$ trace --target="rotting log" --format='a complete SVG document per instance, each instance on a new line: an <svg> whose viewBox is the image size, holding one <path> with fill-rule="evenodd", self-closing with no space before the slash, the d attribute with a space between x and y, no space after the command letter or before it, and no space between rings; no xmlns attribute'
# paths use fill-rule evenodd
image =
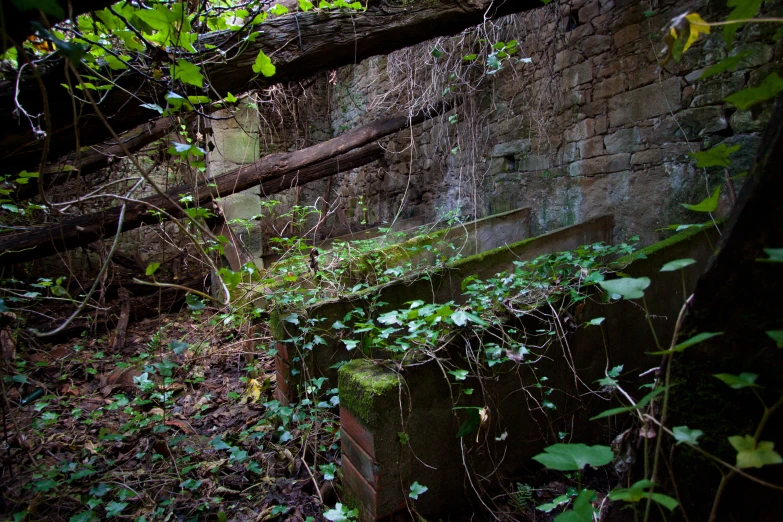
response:
<svg viewBox="0 0 783 522"><path fill-rule="evenodd" d="M402 116L374 122L322 143L295 152L271 154L250 165L240 167L204 182L179 186L169 190L165 196L158 195L128 204L121 230L128 231L145 224L155 224L170 217L179 218L178 207L175 203L180 194L193 194L193 206L203 206L215 198L225 196L260 185L265 195L278 193L289 188L365 165L382 157L383 149L374 141L422 122L437 115L440 107L422 111L413 116ZM120 211L118 206L104 211L64 219L59 223L24 232L0 236L0 263L7 265L34 260L90 243L116 234ZM167 214L160 216L150 213L150 209L159 209Z"/></svg>
<svg viewBox="0 0 783 522"><path fill-rule="evenodd" d="M384 0L372 3L366 12L324 11L291 14L271 19L251 29L263 32L254 42L242 41L248 35L243 32L220 32L207 34L199 40L199 46L215 45L215 52L226 52L222 60L205 64L202 69L210 91L224 96L229 92L242 92L251 88L307 78L317 73L356 63L370 56L385 54L435 37L455 34L492 18L541 7L540 0L433 0L426 2L409 2ZM111 135L88 103L80 108L81 118L74 123L71 94L60 85L66 82L64 64L55 62L41 75L49 97L51 130L49 159L59 158L75 149L74 128L78 125L80 145L85 146L106 141ZM154 118L157 113L140 105L150 104L166 105L164 97L173 87L169 82L152 82L140 73L130 71L117 80L117 87L107 92L100 104L101 111L116 132L122 133ZM15 81L0 82L0 141L4 146L0 155L5 173L14 173L23 169L37 170L43 150L43 140L38 139L27 120L15 116ZM35 77L22 78L18 102L31 114L43 113L42 98ZM251 68L260 50L272 57L277 72L270 79L256 75Z"/></svg>

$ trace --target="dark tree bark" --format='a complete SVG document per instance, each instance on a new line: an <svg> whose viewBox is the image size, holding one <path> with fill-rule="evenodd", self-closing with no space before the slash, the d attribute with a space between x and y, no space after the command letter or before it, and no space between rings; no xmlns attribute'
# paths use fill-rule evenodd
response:
<svg viewBox="0 0 783 522"><path fill-rule="evenodd" d="M753 434L764 412L756 397L747 390L733 390L712 375L722 373L739 374L744 372L758 374L756 393L770 406L783 396L783 352L765 332L771 330L783 330L783 276L781 263L760 261L769 258L763 249L783 249L783 205L781 197L783 193L783 96L780 96L758 150L754 165L742 189L717 253L698 282L679 341L703 332L723 332L721 336L714 337L675 356L673 377L678 386L672 388L670 426L686 425L703 430L706 441L699 446L728 462L735 463L736 451L728 443L728 436ZM674 467L684 506L692 519L708 520L721 476L714 464L684 447L674 460ZM775 492L739 476L733 476L717 507L717 520L779 520L783 513ZM760 440L773 441L776 452L783 446L783 412L777 410L761 433ZM751 474L772 483L780 484L780 473L776 466L766 466Z"/></svg>
<svg viewBox="0 0 783 522"><path fill-rule="evenodd" d="M157 217L147 211L155 208L163 210L175 218L181 217L172 201L176 201L182 193L193 194L193 206L204 206L217 197L225 196L260 185L264 194L278 193L289 188L365 165L382 157L383 151L376 140L417 124L436 115L436 109L422 112L412 117L403 116L375 122L328 141L294 152L268 155L253 164L241 167L213 178L210 182L180 186L169 190L166 197L158 195L146 198L141 202L128 204L121 231L133 230L144 224L155 224L168 216ZM0 263L7 265L34 260L90 243L116 234L120 211L118 206L105 211L64 219L59 223L30 231L0 236Z"/></svg>
<svg viewBox="0 0 783 522"><path fill-rule="evenodd" d="M239 93L251 88L310 77L315 73L358 62L370 56L383 54L439 36L455 34L486 19L541 7L540 0L432 0L425 2L386 0L371 4L366 12L325 12L295 13L272 19L253 29L264 31L255 41L240 43L247 34L227 32L209 34L200 40L200 45L211 44L226 52L225 59L202 67L211 93ZM62 60L53 60L43 75L51 106L50 120L52 129L49 158L55 159L75 149L74 128L78 126L81 146L107 141L110 134L89 105L82 106L82 117L74 123L70 93L60 85L65 82L65 65ZM165 106L164 95L171 90L180 90L181 86L166 81L154 82L133 71L126 71L100 105L101 111L118 134L151 120L157 113L139 105L147 102ZM22 169L37 170L43 148L26 118L17 118L14 101L15 81L0 82L0 141L5 146L0 154L4 172L17 172ZM42 113L42 98L35 78L27 78L22 81L19 101L30 114ZM260 49L270 56L278 71L271 79L253 73L252 66Z"/></svg>

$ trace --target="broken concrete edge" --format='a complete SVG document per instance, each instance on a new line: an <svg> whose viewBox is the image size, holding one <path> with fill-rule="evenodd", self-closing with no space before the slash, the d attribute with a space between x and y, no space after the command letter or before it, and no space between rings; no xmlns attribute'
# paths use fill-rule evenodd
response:
<svg viewBox="0 0 783 522"><path fill-rule="evenodd" d="M714 222L708 222L694 226L690 226L684 230L674 234L668 238L660 241L617 259L611 266L620 269L631 264L635 261L648 258L654 255L654 254L671 246L699 234L708 232L708 229L714 226L721 230L724 222L724 219L718 219Z"/></svg>
<svg viewBox="0 0 783 522"><path fill-rule="evenodd" d="M402 382L402 377L380 360L362 359L354 359L341 367L338 371L338 388L340 392L340 405L345 408L367 427L372 427L374 423L374 410L376 399L393 389L398 389Z"/></svg>
<svg viewBox="0 0 783 522"><path fill-rule="evenodd" d="M372 249L357 255L348 268L354 274L360 279L373 272L374 268L373 264L382 261L389 267L401 266L407 262L418 259L421 266L412 267L417 271L430 269L435 265L425 251L423 256L422 251L428 246L432 246L442 241L447 241L462 237L469 239L471 233L477 231L484 224L495 221L501 221L513 215L520 215L520 220L529 218L530 208L521 208L489 216L460 225L436 230L417 235L404 241ZM297 255L281 261L267 269L258 269L268 274L272 271L285 271L297 273L305 273L309 271L308 259L307 255ZM270 277L256 285L254 289L263 288L272 290L286 286L285 282L280 280L280 276L272 273ZM252 287L247 291L253 291ZM379 238L370 238L374 240Z"/></svg>

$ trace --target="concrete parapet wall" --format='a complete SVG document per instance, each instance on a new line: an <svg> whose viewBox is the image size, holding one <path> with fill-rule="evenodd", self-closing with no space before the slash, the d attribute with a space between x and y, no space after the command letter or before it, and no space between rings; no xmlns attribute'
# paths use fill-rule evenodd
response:
<svg viewBox="0 0 783 522"><path fill-rule="evenodd" d="M509 361L483 371L465 358L473 343L481 344L481 338L454 342L440 358L408 359L412 362L355 360L340 368L339 383L342 413L348 421L344 426L343 467L349 495L357 499L365 520L373 520L410 507L426 518L444 518L480 506L479 494L491 490L496 481L512 479L539 466L529 460L546 446L559 441L558 432L566 433L566 441L609 444L611 435L605 424L616 420L588 421L591 417L612 406L594 381L605 376L606 368L623 365L621 384L635 396L639 385L655 378L639 376L660 363L660 357L647 354L657 349L641 306L636 301L602 303L595 295L571 317L577 329L557 330L564 334L564 342L551 344L543 354L535 350L537 330L549 330L553 327L528 316L510 326L527 331L531 352L524 361ZM660 342L667 347L680 309L684 303L683 286L690 293L711 255L718 236L715 229L688 230L626 259L630 263L623 272L652 279L645 296ZM468 408L486 408L489 420L468 436L456 437L468 414ZM659 272L664 263L689 256L697 261L681 272ZM408 497L409 487L415 480L430 489L415 502ZM359 440L374 440L371 453L357 454L352 445ZM458 368L469 371L464 381L455 382L444 370ZM585 324L597 316L606 318L601 328ZM459 392L468 387L475 390L470 396ZM361 470L373 470L369 476Z"/></svg>

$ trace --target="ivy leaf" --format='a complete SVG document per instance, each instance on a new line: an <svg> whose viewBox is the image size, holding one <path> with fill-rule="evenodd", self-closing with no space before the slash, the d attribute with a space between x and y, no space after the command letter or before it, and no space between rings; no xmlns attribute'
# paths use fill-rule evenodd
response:
<svg viewBox="0 0 783 522"><path fill-rule="evenodd" d="M554 520L556 522L592 522L593 518L594 510L592 506L592 500L595 496L595 492L592 490L582 490L574 501L572 510L566 511L558 515Z"/></svg>
<svg viewBox="0 0 783 522"><path fill-rule="evenodd" d="M765 332L776 344L778 348L783 348L783 330L771 330Z"/></svg>
<svg viewBox="0 0 783 522"><path fill-rule="evenodd" d="M714 166L727 167L731 165L731 162L728 158L728 156L739 150L741 146L740 144L729 147L724 144L720 144L705 151L699 151L694 153L690 153L690 156L697 160L696 163L696 167L701 168L705 168Z"/></svg>
<svg viewBox="0 0 783 522"><path fill-rule="evenodd" d="M273 7L268 10L268 12L275 15L280 16L287 14L290 10L288 8L284 6L279 4L275 4Z"/></svg>
<svg viewBox="0 0 783 522"><path fill-rule="evenodd" d="M334 480L337 471L334 463L328 463L330 464L320 465L319 469L324 476L324 479L328 481Z"/></svg>
<svg viewBox="0 0 783 522"><path fill-rule="evenodd" d="M146 276L151 276L157 271L160 266L160 263L156 262L151 262L147 267L145 273Z"/></svg>
<svg viewBox="0 0 783 522"><path fill-rule="evenodd" d="M694 445L698 445L697 439L703 435L703 431L696 429L692 430L685 426L679 426L673 428L673 435L678 445L684 442Z"/></svg>
<svg viewBox="0 0 783 522"><path fill-rule="evenodd" d="M760 387L754 383L758 377L758 375L753 373L743 373L736 375L723 373L721 374L714 374L713 376L719 379L729 386L734 389L741 389L749 387Z"/></svg>
<svg viewBox="0 0 783 522"><path fill-rule="evenodd" d="M758 87L746 88L723 99L730 103L740 110L746 110L754 105L773 98L783 90L783 79L780 78L777 73L772 73L764 79Z"/></svg>
<svg viewBox="0 0 783 522"><path fill-rule="evenodd" d="M238 99L230 92L228 92L227 96L223 99L228 103L236 103Z"/></svg>
<svg viewBox="0 0 783 522"><path fill-rule="evenodd" d="M314 7L313 3L308 0L300 0L298 1L300 9L304 12L306 12L313 9Z"/></svg>
<svg viewBox="0 0 783 522"><path fill-rule="evenodd" d="M713 337L723 335L723 332L703 332L683 342L678 344L673 348L669 350L653 352L650 352L651 355L662 355L681 352L692 346L700 343Z"/></svg>
<svg viewBox="0 0 783 522"><path fill-rule="evenodd" d="M467 314L462 310L458 310L451 315L451 319L454 323L456 325L460 327L464 326L468 320Z"/></svg>
<svg viewBox="0 0 783 522"><path fill-rule="evenodd" d="M216 449L217 450L231 450L232 448L233 447L224 442L220 436L216 436L211 442L210 440L210 445Z"/></svg>
<svg viewBox="0 0 783 522"><path fill-rule="evenodd" d="M181 81L188 84L203 88L203 84L204 76L202 75L199 67L183 59L179 59L174 67L172 67L172 79Z"/></svg>
<svg viewBox="0 0 783 522"><path fill-rule="evenodd" d="M683 268L697 262L693 259L689 258L682 258L684 259L679 259L666 263L660 270L660 272L666 272L675 271Z"/></svg>
<svg viewBox="0 0 783 522"><path fill-rule="evenodd" d="M600 325L605 321L605 317L599 317L591 320L586 324L588 325Z"/></svg>
<svg viewBox="0 0 783 522"><path fill-rule="evenodd" d="M751 50L747 49L732 56L728 56L716 64L710 67L703 72L700 79L707 79L727 71L732 70L737 67L741 61L751 54Z"/></svg>
<svg viewBox="0 0 783 522"><path fill-rule="evenodd" d="M770 262L783 263L783 249L764 249L764 251L768 256L768 258L757 258L756 261L766 262Z"/></svg>
<svg viewBox="0 0 783 522"><path fill-rule="evenodd" d="M477 407L457 407L456 409L466 409L469 417L461 424L457 434L457 438L462 438L476 431L481 422L480 413L481 408Z"/></svg>
<svg viewBox="0 0 783 522"><path fill-rule="evenodd" d="M419 498L420 495L428 491L427 487L422 485L415 481L410 487L410 491L408 495L411 498L415 500Z"/></svg>
<svg viewBox="0 0 783 522"><path fill-rule="evenodd" d="M727 21L749 19L753 18L758 12L763 0L727 0L727 6L734 8L725 20ZM725 25L723 34L726 45L729 49L732 47L733 41L736 33L739 28L740 24Z"/></svg>
<svg viewBox="0 0 783 522"><path fill-rule="evenodd" d="M431 55L435 58L439 58L443 56L444 54L445 53L436 47L433 47L431 51Z"/></svg>
<svg viewBox="0 0 783 522"><path fill-rule="evenodd" d="M604 290L613 295L619 295L626 299L636 299L644 297L644 291L650 284L650 279L645 276L640 278L625 278L602 281L598 283Z"/></svg>
<svg viewBox="0 0 783 522"><path fill-rule="evenodd" d="M658 493L654 493L650 494L647 490L654 485L650 480L643 479L635 483L629 488L619 488L611 491L608 496L610 500L615 501L638 502L650 498L672 511L678 506L678 502L669 496Z"/></svg>
<svg viewBox="0 0 783 522"><path fill-rule="evenodd" d="M354 349L355 349L359 342L360 341L347 339L342 339L342 341L345 345L347 350L350 351Z"/></svg>
<svg viewBox="0 0 783 522"><path fill-rule="evenodd" d="M613 454L610 447L601 445L589 446L582 444L568 444L558 443L543 449L544 453L538 454L532 458L549 469L560 471L575 471L583 469L587 465L598 468L611 462L613 458Z"/></svg>
<svg viewBox="0 0 783 522"><path fill-rule="evenodd" d="M107 516L110 517L118 516L129 504L125 502L120 502L112 501L107 504L105 508Z"/></svg>
<svg viewBox="0 0 783 522"><path fill-rule="evenodd" d="M694 205L682 203L681 205L685 208L692 211L699 212L713 212L717 208L718 202L720 195L720 187L717 187L711 196Z"/></svg>
<svg viewBox="0 0 783 522"><path fill-rule="evenodd" d="M335 507L335 508L325 511L323 515L325 519L335 522L347 522L359 513L354 510L350 510L345 506L338 502Z"/></svg>
<svg viewBox="0 0 783 522"><path fill-rule="evenodd" d="M556 497L550 502L537 506L536 509L537 510L548 513L560 505L564 504L570 501L571 497L567 494L563 494Z"/></svg>
<svg viewBox="0 0 783 522"><path fill-rule="evenodd" d="M14 5L19 11L40 10L61 20L65 19L66 15L62 7L58 4L56 0L12 0Z"/></svg>
<svg viewBox="0 0 783 522"><path fill-rule="evenodd" d="M696 13L690 13L685 17L689 24L689 35L682 52L687 51L698 39L701 33L707 35L710 33L710 26Z"/></svg>
<svg viewBox="0 0 783 522"><path fill-rule="evenodd" d="M261 74L266 77L272 77L276 72L276 67L272 63L271 59L261 50L260 50L252 67L252 70L257 74Z"/></svg>
<svg viewBox="0 0 783 522"><path fill-rule="evenodd" d="M647 394L633 406L613 408L605 411L591 418L590 420L594 420L636 410L646 406L658 395L670 387L671 386L663 386L665 387L660 387Z"/></svg>
<svg viewBox="0 0 783 522"><path fill-rule="evenodd" d="M737 450L736 465L739 468L760 468L766 465L777 464L783 463L783 459L778 453L774 451L774 443L769 441L759 441L757 445L754 439L750 434L743 436L733 436L728 438L731 445Z"/></svg>
<svg viewBox="0 0 783 522"><path fill-rule="evenodd" d="M450 374L454 376L456 380L460 381L464 381L468 375L468 371L466 370L453 370L448 372Z"/></svg>

